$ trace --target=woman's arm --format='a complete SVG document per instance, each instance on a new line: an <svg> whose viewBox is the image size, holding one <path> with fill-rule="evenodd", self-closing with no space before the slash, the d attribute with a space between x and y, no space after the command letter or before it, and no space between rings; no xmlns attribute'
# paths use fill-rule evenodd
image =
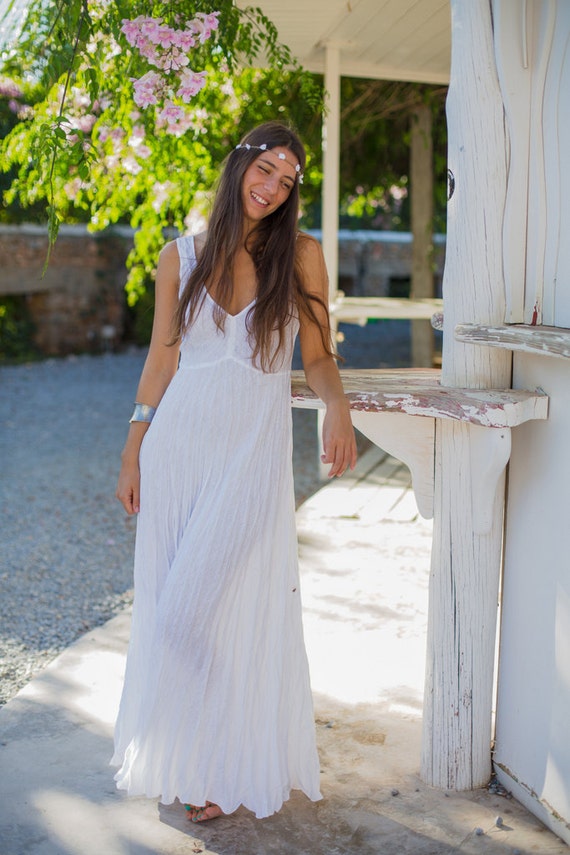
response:
<svg viewBox="0 0 570 855"><path fill-rule="evenodd" d="M300 338L301 352L307 383L326 405L326 413L323 425L323 448L322 463L330 464L329 477L342 475L347 467L354 468L357 456L355 436L351 420L349 407L334 358L326 352L321 333L322 328L326 339L330 334L328 317L323 307L315 300L312 304L319 326L300 310ZM298 241L298 252L306 290L320 298L327 307L329 298L327 273L321 248L317 241L305 235L300 235Z"/></svg>
<svg viewBox="0 0 570 855"><path fill-rule="evenodd" d="M152 335L148 353L137 390L136 400L156 408L177 369L179 352L178 346L168 346L168 342L171 338L171 324L178 300L179 278L179 257L176 242L171 242L161 251L157 268L155 288L155 305ZM121 457L122 463L115 496L120 500L128 514L138 513L140 506L140 486L139 453L143 438L149 426L147 422L132 422L130 426L125 445Z"/></svg>

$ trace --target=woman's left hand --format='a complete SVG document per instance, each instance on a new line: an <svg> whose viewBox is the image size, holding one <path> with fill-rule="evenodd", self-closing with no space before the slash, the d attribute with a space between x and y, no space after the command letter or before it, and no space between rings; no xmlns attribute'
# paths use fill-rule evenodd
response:
<svg viewBox="0 0 570 855"><path fill-rule="evenodd" d="M321 461L325 464L332 464L327 477L341 476L347 468L354 469L357 458L356 440L348 406L345 400L329 403L324 420L322 440L324 452L321 456Z"/></svg>

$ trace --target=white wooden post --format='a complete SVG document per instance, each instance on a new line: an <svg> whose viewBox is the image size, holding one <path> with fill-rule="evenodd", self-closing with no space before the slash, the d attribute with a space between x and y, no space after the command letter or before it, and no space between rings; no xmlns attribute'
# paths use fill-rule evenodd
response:
<svg viewBox="0 0 570 855"><path fill-rule="evenodd" d="M439 419L436 430L436 457L434 523L422 757L422 778L433 786L463 790L485 785L491 773L491 713L505 478L499 475L507 460L511 437L507 433ZM505 307L502 261L502 222L505 203L507 158L503 109L495 65L490 0L452 0L452 66L447 108L449 132L449 165L456 187L449 202L446 260L444 275L444 330L442 384L475 388L509 388L511 354L454 341L454 328L459 322L502 323ZM474 474L486 466L491 456L496 460L495 471L483 492L476 490ZM474 514L479 502L486 502L491 512L484 516L486 522L475 531Z"/></svg>

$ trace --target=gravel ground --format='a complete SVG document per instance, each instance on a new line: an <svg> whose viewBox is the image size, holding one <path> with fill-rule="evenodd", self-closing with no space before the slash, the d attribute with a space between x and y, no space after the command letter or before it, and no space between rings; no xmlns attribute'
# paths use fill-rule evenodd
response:
<svg viewBox="0 0 570 855"><path fill-rule="evenodd" d="M1 542L0 561L0 705L10 699L32 676L80 635L111 618L132 600L132 566L135 520L126 516L114 496L120 454L145 353L139 349L124 353L75 357L0 368L0 450L2 465L0 485ZM345 367L403 366L409 363L407 322L384 322L363 328L344 327L345 341L341 348ZM317 461L316 412L294 410L294 464L296 496L298 504L320 486ZM360 449L367 444L359 437Z"/></svg>

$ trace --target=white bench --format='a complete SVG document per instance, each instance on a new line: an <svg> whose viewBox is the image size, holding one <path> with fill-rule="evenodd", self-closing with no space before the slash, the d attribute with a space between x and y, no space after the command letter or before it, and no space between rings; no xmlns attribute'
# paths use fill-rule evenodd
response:
<svg viewBox="0 0 570 855"><path fill-rule="evenodd" d="M441 371L435 369L368 369L364 370L345 370L340 372L345 392L349 402L354 426L381 448L409 466L419 511L427 519L433 515L435 442L436 419L451 419L469 423L473 427L474 447L478 457L476 489L480 500L473 503L477 511L476 528L483 532L489 523L490 503L488 497L494 490L510 454L510 429L529 420L547 418L549 398L544 392L508 389L479 390L445 387L440 384ZM324 409L324 405L307 384L303 371L292 371L292 405L299 408Z"/></svg>

